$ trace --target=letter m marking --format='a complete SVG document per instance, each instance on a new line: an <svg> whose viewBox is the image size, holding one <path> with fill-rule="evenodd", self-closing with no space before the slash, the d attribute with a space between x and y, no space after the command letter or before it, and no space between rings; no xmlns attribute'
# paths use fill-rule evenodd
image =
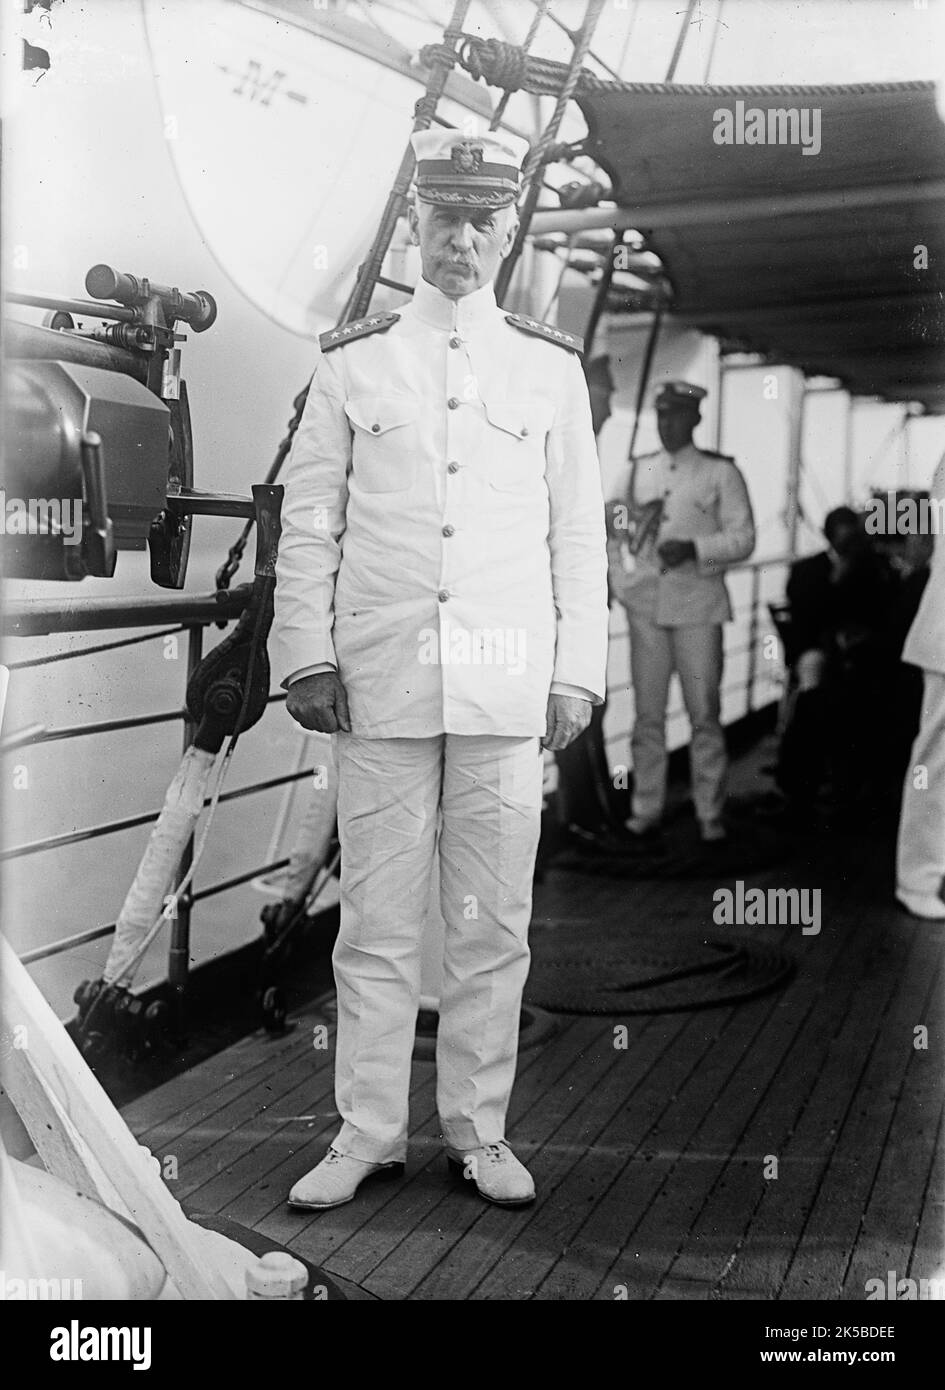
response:
<svg viewBox="0 0 945 1390"><path fill-rule="evenodd" d="M248 95L250 101L258 101L261 105L269 107L272 97L276 93L286 74L280 70L274 70L263 82L261 64L255 60L249 60L246 71L233 91L236 96Z"/></svg>

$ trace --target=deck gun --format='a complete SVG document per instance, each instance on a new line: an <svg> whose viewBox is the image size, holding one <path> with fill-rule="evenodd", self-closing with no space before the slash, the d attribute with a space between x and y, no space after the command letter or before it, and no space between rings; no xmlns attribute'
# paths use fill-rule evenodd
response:
<svg viewBox="0 0 945 1390"><path fill-rule="evenodd" d="M119 549L150 549L150 578L161 587L179 589L185 584L193 515L233 515L260 520L257 507L277 508L282 499L263 492L254 499L195 490L193 441L186 382L181 377L180 323L201 334L215 323L218 307L208 291L186 292L98 264L90 269L84 281L90 300L71 300L21 293L8 293L7 302L47 310L42 326L5 319L6 397L5 487L0 518L2 568L7 577L76 581L89 575L113 577Z"/></svg>

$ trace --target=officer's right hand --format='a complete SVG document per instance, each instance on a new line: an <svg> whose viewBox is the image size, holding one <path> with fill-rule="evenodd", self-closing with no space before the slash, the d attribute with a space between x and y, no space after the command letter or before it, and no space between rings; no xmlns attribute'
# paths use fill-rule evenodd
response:
<svg viewBox="0 0 945 1390"><path fill-rule="evenodd" d="M345 688L336 671L328 671L307 676L291 683L286 700L286 710L304 728L322 733L349 732L351 727Z"/></svg>

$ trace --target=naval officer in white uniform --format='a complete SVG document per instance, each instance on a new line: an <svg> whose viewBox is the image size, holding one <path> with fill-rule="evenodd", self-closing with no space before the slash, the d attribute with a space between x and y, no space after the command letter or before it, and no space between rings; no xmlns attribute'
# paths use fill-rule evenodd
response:
<svg viewBox="0 0 945 1390"><path fill-rule="evenodd" d="M904 785L897 851L897 899L910 913L928 920L945 920L945 902L941 896L945 873L945 537L937 533L929 578L902 653L902 660L923 670L923 697L920 727L912 752ZM929 495L934 501L945 502L945 457L936 468Z"/></svg>
<svg viewBox="0 0 945 1390"><path fill-rule="evenodd" d="M532 876L540 823L542 748L563 749L586 725L605 692L607 618L605 513L578 338L498 308L491 281L514 240L524 140L496 132L475 140L438 129L413 136L418 171L410 231L421 252L422 278L408 307L322 335L322 353L288 465L277 575L274 667L288 686L287 710L304 727L336 734L342 862L340 930L333 958L338 1000L336 1099L343 1124L324 1159L292 1188L293 1206L319 1210L350 1200L365 1177L399 1175L406 1152L409 1078L421 979L419 935L434 858L438 854L446 948L437 1047L437 1106L448 1159L488 1200L515 1206L534 1200L534 1183L505 1141L505 1117L515 1070L521 997L528 968Z"/></svg>
<svg viewBox="0 0 945 1390"><path fill-rule="evenodd" d="M628 612L635 717L631 740L633 771L632 816L626 828L641 840L657 830L664 810L667 764L665 725L669 684L674 669L678 674L691 728L690 756L693 799L703 841L725 839L723 820L727 756L720 716L720 691L723 663L722 625L733 617L723 574L726 566L748 558L755 546L753 515L745 482L732 458L696 447L692 442L705 389L679 380L663 384L656 396L657 425L663 449L629 462L608 507L611 587ZM628 521L633 528L636 515L636 538L628 545Z"/></svg>

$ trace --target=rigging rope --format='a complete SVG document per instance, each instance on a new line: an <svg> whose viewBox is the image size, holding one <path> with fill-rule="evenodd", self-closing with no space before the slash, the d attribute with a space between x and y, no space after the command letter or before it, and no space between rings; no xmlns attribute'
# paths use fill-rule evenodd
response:
<svg viewBox="0 0 945 1390"><path fill-rule="evenodd" d="M682 20L674 49L666 76L666 82L672 82L680 59L696 5L696 0L688 0L688 6Z"/></svg>
<svg viewBox="0 0 945 1390"><path fill-rule="evenodd" d="M462 33L458 50L439 43L424 46L420 51L420 61L425 66L446 62L458 64L476 80L482 79L489 85L512 91L522 90L533 95L556 96L562 92L572 64L526 54L523 48L503 40ZM643 95L787 95L800 91L810 95L885 94L932 89L934 84L922 80L878 83L820 84L809 86L801 84L752 84L714 85L674 83L668 78L662 82L634 82L602 77L582 67L573 76L573 89L579 96L622 92Z"/></svg>
<svg viewBox="0 0 945 1390"><path fill-rule="evenodd" d="M44 656L5 663L8 670L12 671L32 668L78 658L158 639L166 636L184 633L188 630L186 626L180 625L166 628L153 630L138 636L52 654Z"/></svg>
<svg viewBox="0 0 945 1390"><path fill-rule="evenodd" d="M535 0L536 8L531 23L521 46L523 62L528 53L543 19L547 13L551 0ZM495 109L489 128L491 130L497 130L504 114L513 91L511 87L506 87Z"/></svg>
<svg viewBox="0 0 945 1390"><path fill-rule="evenodd" d="M509 287L515 266L521 254L542 186L539 176L541 170L559 148L555 143L561 122L581 76L583 59L587 56L594 33L606 0L588 0L583 23L573 41L573 50L570 63L564 67L564 76L558 88L554 110L539 140L529 153L523 169L523 181L527 188L514 241L509 254L500 266L495 285L496 300L502 305ZM547 60L525 58L522 63L535 62L545 64ZM457 51L462 54L464 46L461 42Z"/></svg>

